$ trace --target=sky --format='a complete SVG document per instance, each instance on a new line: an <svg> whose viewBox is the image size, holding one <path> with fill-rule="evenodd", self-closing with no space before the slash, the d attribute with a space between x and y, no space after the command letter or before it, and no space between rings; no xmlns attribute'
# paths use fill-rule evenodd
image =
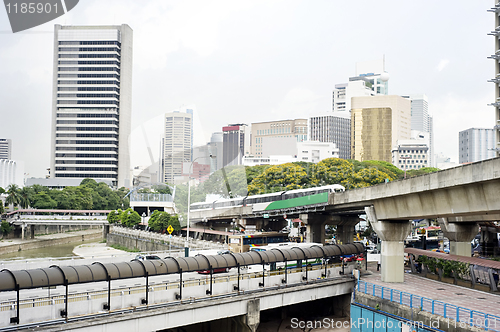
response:
<svg viewBox="0 0 500 332"><path fill-rule="evenodd" d="M133 30L134 48L133 61L131 166L150 165L148 146L158 158L162 115L177 109L191 108L195 109L195 144L200 145L209 140L212 133L231 123L250 123L308 117L330 111L332 107L332 90L336 84L347 82L349 77L354 76L356 62L385 58L385 67L390 76L389 95L427 94L430 112L434 119L435 153L441 152L458 163L458 132L470 128L492 128L494 124L494 108L488 105L494 101L494 84L486 82L495 75L494 60L486 58L494 52L494 38L486 34L494 29L494 16L486 10L494 6L494 1L446 0L403 1L399 0L308 0L169 1L163 0L80 0L77 6L65 15L37 27L13 34L5 10L0 7L0 138L10 138L13 143L12 159L24 162L26 177L44 177L50 167L53 40L54 24L69 25L113 25L128 24Z"/></svg>

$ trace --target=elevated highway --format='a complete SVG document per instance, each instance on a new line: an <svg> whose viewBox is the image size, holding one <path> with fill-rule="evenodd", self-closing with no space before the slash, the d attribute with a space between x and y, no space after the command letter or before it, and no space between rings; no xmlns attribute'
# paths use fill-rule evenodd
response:
<svg viewBox="0 0 500 332"><path fill-rule="evenodd" d="M494 158L412 178L376 185L371 187L348 190L342 193L330 193L326 203L256 213L251 206L244 206L190 213L193 221L209 220L236 221L243 226L255 224L257 229L272 227L272 216L278 228L283 225L284 217L298 218L307 225L307 242L324 243L325 224L337 225L338 240L342 243L351 243L355 224L359 222L359 214L365 214L382 242L382 260L386 262L383 266L382 280L387 281L402 282L404 277L403 268L403 241L411 231L411 220L437 218L446 237L450 239L450 250L453 254L470 256L470 242L479 231L478 223L500 220L500 158Z"/></svg>

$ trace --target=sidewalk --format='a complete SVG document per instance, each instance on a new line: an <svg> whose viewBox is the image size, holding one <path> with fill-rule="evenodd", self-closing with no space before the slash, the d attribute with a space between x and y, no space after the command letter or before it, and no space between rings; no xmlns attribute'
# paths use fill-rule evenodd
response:
<svg viewBox="0 0 500 332"><path fill-rule="evenodd" d="M380 281L380 272L376 272L376 264L372 266L368 265L368 270L371 274L362 275L361 280L382 286L440 301L447 303L493 315L500 316L500 294L496 294L477 290L437 281L409 273L405 273L405 279L404 283L388 283Z"/></svg>

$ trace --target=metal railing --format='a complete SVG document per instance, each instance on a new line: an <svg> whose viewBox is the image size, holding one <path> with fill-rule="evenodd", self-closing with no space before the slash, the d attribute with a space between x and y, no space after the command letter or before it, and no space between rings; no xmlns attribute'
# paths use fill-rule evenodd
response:
<svg viewBox="0 0 500 332"><path fill-rule="evenodd" d="M459 323L481 328L490 331L500 331L500 316L485 313L436 300L386 287L363 281L358 279L357 287L357 291L391 301L396 303L414 308L447 318Z"/></svg>

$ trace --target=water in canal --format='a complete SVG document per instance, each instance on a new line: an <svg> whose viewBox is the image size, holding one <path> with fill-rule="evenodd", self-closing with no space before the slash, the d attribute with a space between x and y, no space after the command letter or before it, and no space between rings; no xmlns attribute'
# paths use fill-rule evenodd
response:
<svg viewBox="0 0 500 332"><path fill-rule="evenodd" d="M17 260L22 259L49 258L53 258L76 257L73 253L73 249L78 246L84 243L86 244L96 242L100 242L102 239L95 239L97 240L85 241L86 242L79 241L65 244L57 245L34 249L25 250L21 251L3 254L1 255L0 260L5 261Z"/></svg>

